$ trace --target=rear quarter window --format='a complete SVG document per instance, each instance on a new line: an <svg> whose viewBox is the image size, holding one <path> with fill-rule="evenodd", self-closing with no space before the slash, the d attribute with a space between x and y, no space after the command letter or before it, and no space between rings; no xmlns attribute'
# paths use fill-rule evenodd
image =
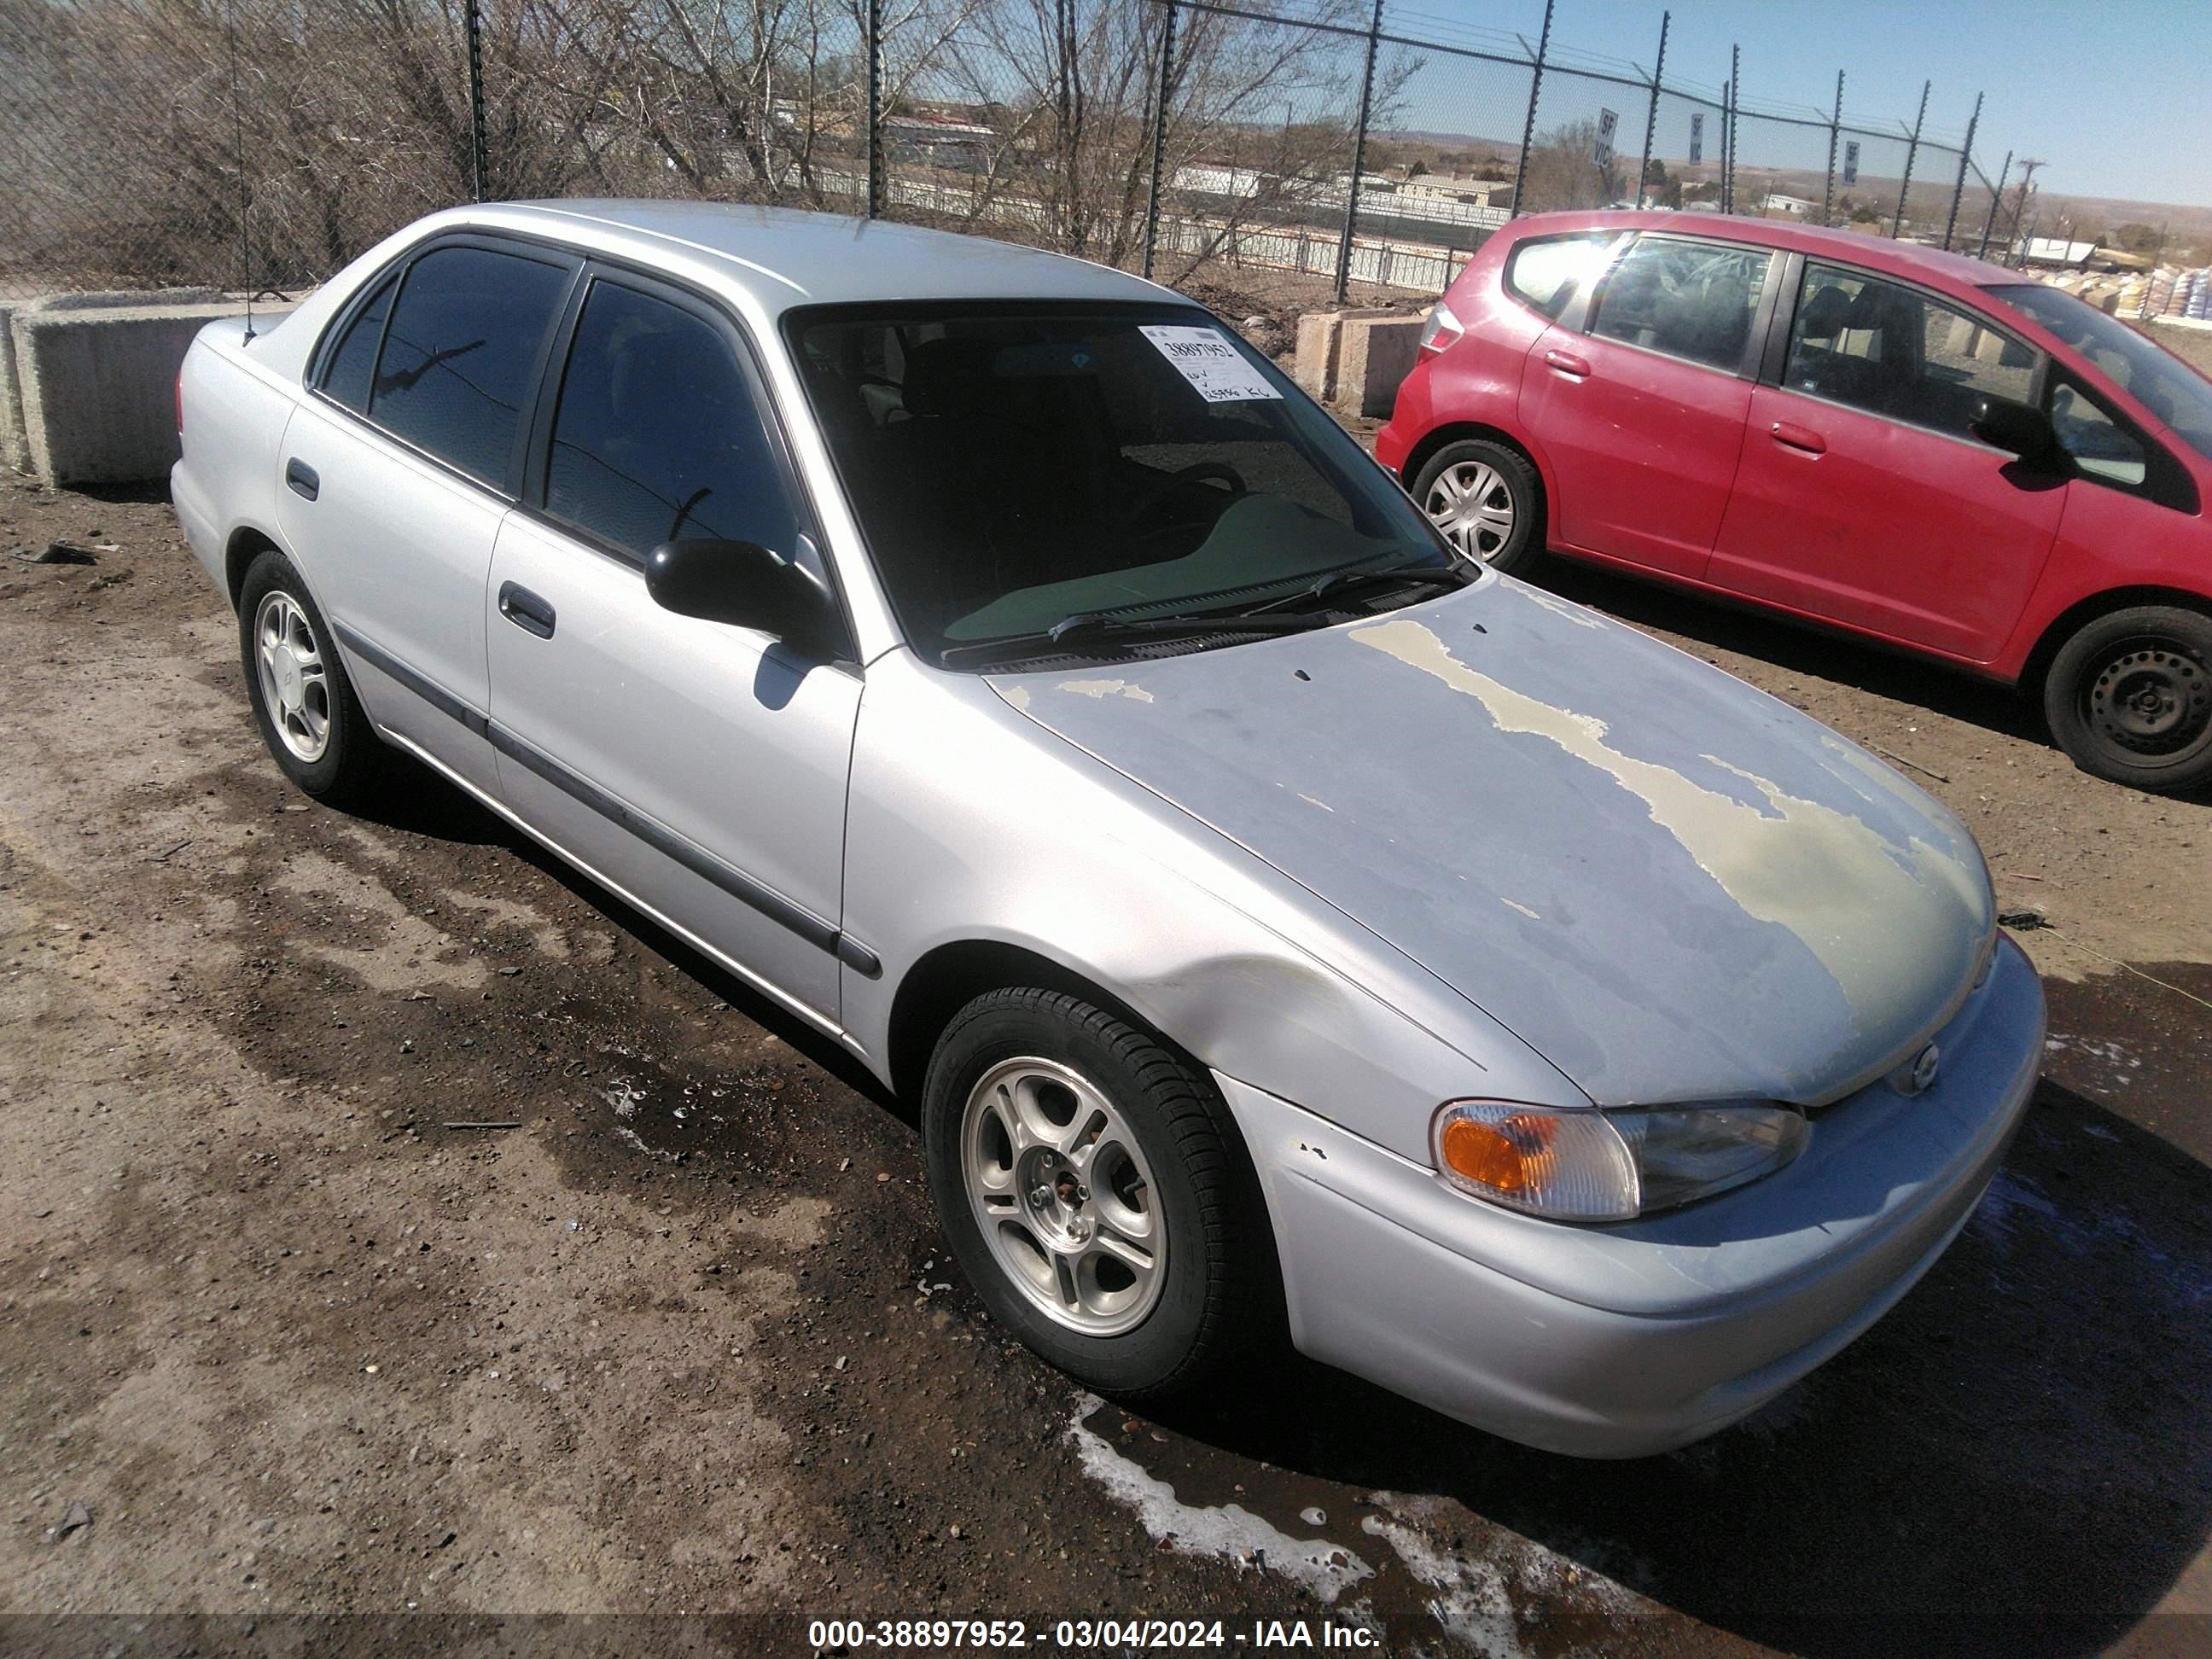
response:
<svg viewBox="0 0 2212 1659"><path fill-rule="evenodd" d="M1531 240L1518 246L1509 254L1503 280L1507 291L1547 318L1556 319L1579 289L1595 275L1616 232Z"/></svg>

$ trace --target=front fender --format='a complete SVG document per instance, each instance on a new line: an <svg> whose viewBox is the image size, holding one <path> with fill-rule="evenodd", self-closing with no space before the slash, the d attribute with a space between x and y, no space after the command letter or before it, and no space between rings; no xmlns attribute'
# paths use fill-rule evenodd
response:
<svg viewBox="0 0 2212 1659"><path fill-rule="evenodd" d="M1588 1098L1539 1054L1445 984L1204 824L1105 767L1008 706L981 679L931 672L902 650L871 664L856 737L848 807L844 929L882 958L879 976L844 975L844 1025L889 1082L891 1010L905 976L934 949L965 941L1007 945L1039 955L1111 994L1208 1067L1279 1096L1407 1157L1426 1160L1429 1122L1439 1102L1472 1094L1581 1107Z"/></svg>

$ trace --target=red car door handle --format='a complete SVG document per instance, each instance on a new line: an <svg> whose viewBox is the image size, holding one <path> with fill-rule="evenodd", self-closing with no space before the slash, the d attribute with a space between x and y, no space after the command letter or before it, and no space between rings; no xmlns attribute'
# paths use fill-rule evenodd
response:
<svg viewBox="0 0 2212 1659"><path fill-rule="evenodd" d="M1771 427L1771 434L1777 443L1814 455L1824 453L1826 449L1825 439L1819 434L1810 429L1788 422L1776 422Z"/></svg>
<svg viewBox="0 0 2212 1659"><path fill-rule="evenodd" d="M1547 349L1545 355L1545 361L1547 366L1564 374L1578 377L1587 377L1590 373L1590 366L1587 361L1577 356L1556 349Z"/></svg>

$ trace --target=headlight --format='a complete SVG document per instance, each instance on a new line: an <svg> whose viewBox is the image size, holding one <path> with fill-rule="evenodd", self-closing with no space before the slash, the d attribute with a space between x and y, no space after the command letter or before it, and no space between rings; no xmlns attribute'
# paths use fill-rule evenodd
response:
<svg viewBox="0 0 2212 1659"><path fill-rule="evenodd" d="M1433 1121L1432 1147L1439 1173L1454 1188L1509 1208L1553 1219L1585 1222L1624 1220L1724 1191L1784 1167L1802 1151L1808 1131L1805 1118L1792 1108L1767 1103L1692 1104L1618 1111L1568 1110L1502 1102L1448 1102Z"/></svg>

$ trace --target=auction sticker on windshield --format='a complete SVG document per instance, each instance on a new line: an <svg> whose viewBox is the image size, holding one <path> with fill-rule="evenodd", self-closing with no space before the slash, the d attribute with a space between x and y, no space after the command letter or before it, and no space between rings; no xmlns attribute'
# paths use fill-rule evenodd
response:
<svg viewBox="0 0 2212 1659"><path fill-rule="evenodd" d="M1279 398L1281 394L1214 329L1204 326L1144 325L1141 331L1208 403Z"/></svg>

